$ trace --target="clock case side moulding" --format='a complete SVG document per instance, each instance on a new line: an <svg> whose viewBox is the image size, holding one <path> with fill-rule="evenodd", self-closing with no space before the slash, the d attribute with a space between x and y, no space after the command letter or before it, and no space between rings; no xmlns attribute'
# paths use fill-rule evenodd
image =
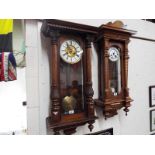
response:
<svg viewBox="0 0 155 155"><path fill-rule="evenodd" d="M89 124L88 126L91 132L93 128L93 124L97 118L94 113L94 105L93 96L94 92L92 86L91 64L91 42L92 44L94 38L97 34L97 28L95 27L79 24L68 22L57 20L44 20L41 30L45 37L47 37L51 38L51 68L51 74L52 72L51 81L52 84L51 89L51 113L49 117L47 119L47 125L48 129L52 129L53 130L55 134L60 134L60 130L63 130L65 134L72 134L76 132L76 128L79 126L84 125L87 123ZM83 68L84 72L83 76L84 82L83 81L84 89L84 93L83 91L84 99L84 104L86 107L85 111L83 113L79 113L66 116L62 116L61 106L60 99L61 101L60 92L60 70L59 65L60 61L59 50L59 43L61 36L74 36L78 38L83 41L84 46L83 61Z"/></svg>

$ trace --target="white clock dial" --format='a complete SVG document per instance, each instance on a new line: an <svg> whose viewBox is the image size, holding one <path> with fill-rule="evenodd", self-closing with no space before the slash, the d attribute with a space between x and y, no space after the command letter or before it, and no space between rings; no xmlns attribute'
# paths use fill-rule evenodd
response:
<svg viewBox="0 0 155 155"><path fill-rule="evenodd" d="M60 48L60 57L66 62L72 64L74 64L80 61L81 60L83 51L81 47L77 41L73 40L67 40L63 42Z"/></svg>
<svg viewBox="0 0 155 155"><path fill-rule="evenodd" d="M111 47L108 51L109 55L109 59L112 61L117 61L119 57L119 50L117 48L113 47Z"/></svg>

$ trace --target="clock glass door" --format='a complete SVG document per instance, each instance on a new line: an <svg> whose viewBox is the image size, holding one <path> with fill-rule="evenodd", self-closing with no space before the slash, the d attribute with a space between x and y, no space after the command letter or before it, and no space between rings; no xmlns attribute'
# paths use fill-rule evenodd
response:
<svg viewBox="0 0 155 155"><path fill-rule="evenodd" d="M121 90L121 66L120 57L120 53L119 49L115 47L111 47L108 52L109 54L109 82L111 90L113 95L115 96L119 95L119 94Z"/></svg>
<svg viewBox="0 0 155 155"><path fill-rule="evenodd" d="M82 112L84 108L83 101L83 73L82 64L82 60L79 61L79 62L72 64L65 62L61 57L60 59L60 86L61 94L62 102L61 100L62 106L62 113L68 115L74 114Z"/></svg>

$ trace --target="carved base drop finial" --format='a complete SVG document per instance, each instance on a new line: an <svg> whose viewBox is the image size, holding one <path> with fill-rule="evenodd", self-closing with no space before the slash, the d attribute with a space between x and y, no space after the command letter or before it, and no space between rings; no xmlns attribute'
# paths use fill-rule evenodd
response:
<svg viewBox="0 0 155 155"><path fill-rule="evenodd" d="M125 107L124 109L126 117L127 115L127 114L129 111L128 107Z"/></svg>
<svg viewBox="0 0 155 155"><path fill-rule="evenodd" d="M60 132L57 130L55 130L54 133L54 135L60 135Z"/></svg>
<svg viewBox="0 0 155 155"><path fill-rule="evenodd" d="M92 129L93 131L94 125L93 127L92 122L90 122L88 126L88 127L91 133Z"/></svg>

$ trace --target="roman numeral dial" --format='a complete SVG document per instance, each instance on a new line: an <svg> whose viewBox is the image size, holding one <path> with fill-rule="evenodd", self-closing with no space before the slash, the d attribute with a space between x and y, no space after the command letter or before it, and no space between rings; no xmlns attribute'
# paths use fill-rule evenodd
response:
<svg viewBox="0 0 155 155"><path fill-rule="evenodd" d="M64 41L61 45L60 50L60 57L66 62L70 64L74 64L80 61L82 57L83 51L80 45L77 41L73 40L68 40Z"/></svg>

